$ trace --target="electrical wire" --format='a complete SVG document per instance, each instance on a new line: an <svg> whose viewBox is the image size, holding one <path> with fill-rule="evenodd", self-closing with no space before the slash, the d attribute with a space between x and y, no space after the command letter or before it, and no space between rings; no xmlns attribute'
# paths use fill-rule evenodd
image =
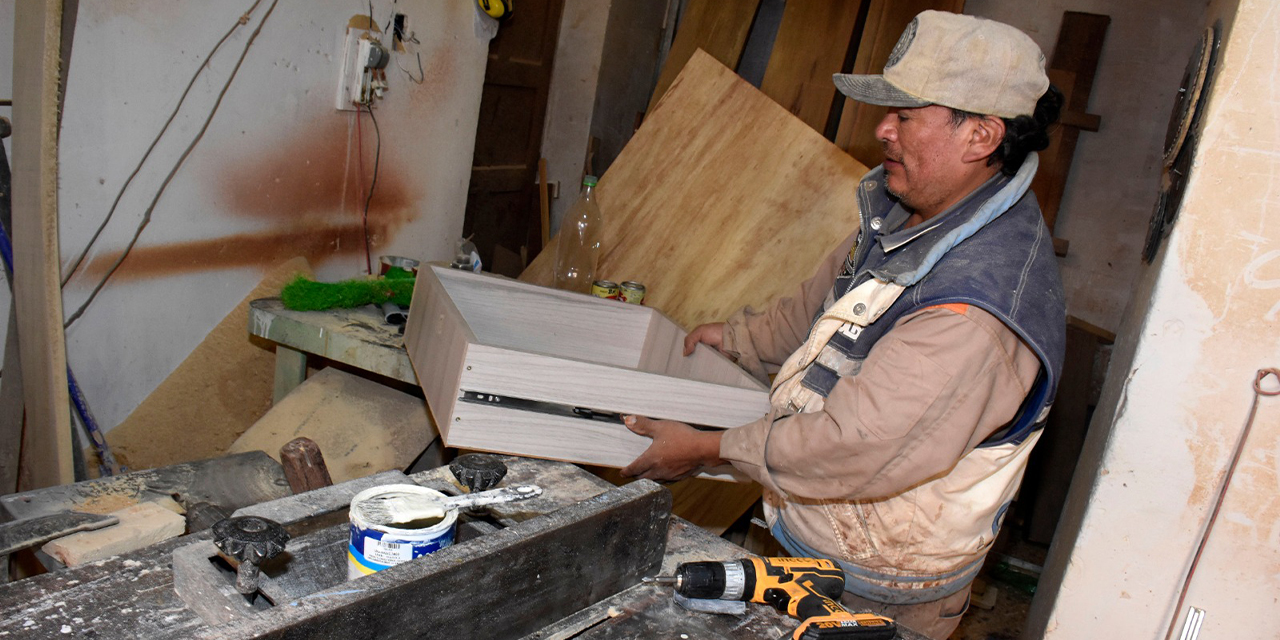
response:
<svg viewBox="0 0 1280 640"><path fill-rule="evenodd" d="M365 105L375 129L376 142L375 149L375 158L372 177L365 203L363 217L363 229L366 254L367 270L372 275L371 260L371 253L368 224L368 216L370 205L378 179L380 156L380 129L373 113L371 104L366 103Z"/></svg>
<svg viewBox="0 0 1280 640"><path fill-rule="evenodd" d="M1180 589L1178 599L1173 611L1173 616L1164 639L1171 640L1174 631L1181 614L1181 610L1202 554L1207 544L1225 499L1226 495L1252 429L1260 401L1264 397L1280 396L1280 389L1270 390L1263 388L1263 381L1269 377L1274 378L1274 382L1280 382L1280 368L1266 368L1258 370L1253 385L1254 397L1240 437L1237 443L1217 495L1210 515L1199 538L1199 543Z"/></svg>
<svg viewBox="0 0 1280 640"><path fill-rule="evenodd" d="M263 0L255 0L252 4L214 46L204 58L191 78L170 115L118 192L108 212L86 245L84 249L74 261L63 277L60 285L64 287L81 265L113 216L124 194L176 117L200 75L208 66L209 61L236 30L247 23L250 16Z"/></svg>
<svg viewBox="0 0 1280 640"><path fill-rule="evenodd" d="M273 0L257 27L249 37L244 48L201 128L166 176L146 210L142 219L132 238L124 250L79 308L64 321L64 328L68 327L82 315L130 253L151 219L153 212L165 190L184 162L205 134L246 57L248 52L278 4L280 0ZM248 19L246 14L242 19Z"/></svg>

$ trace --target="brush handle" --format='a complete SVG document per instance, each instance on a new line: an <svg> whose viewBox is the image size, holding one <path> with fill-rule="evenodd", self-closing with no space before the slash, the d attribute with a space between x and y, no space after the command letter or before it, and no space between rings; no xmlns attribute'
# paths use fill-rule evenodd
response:
<svg viewBox="0 0 1280 640"><path fill-rule="evenodd" d="M464 509L481 506L511 502L533 498L542 494L542 489L535 485L521 485L510 487L506 487L475 493L461 495L447 498L441 501L442 505L446 510L453 509Z"/></svg>

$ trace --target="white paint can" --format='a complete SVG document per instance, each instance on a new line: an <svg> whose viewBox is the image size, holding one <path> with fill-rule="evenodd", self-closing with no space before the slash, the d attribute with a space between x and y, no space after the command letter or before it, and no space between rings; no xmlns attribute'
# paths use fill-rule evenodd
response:
<svg viewBox="0 0 1280 640"><path fill-rule="evenodd" d="M455 537L455 526L458 515L457 510L448 510L443 518L436 522L410 523L397 527L373 524L364 519L356 506L363 501L388 493L412 493L439 499L447 498L443 493L419 485L397 484L371 488L357 494L352 500L349 511L350 527L350 539L348 549L348 581L422 556L452 545Z"/></svg>

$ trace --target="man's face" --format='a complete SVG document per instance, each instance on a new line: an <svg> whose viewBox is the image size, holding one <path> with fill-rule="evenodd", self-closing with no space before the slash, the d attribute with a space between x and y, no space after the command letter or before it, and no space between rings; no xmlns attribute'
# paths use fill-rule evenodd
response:
<svg viewBox="0 0 1280 640"><path fill-rule="evenodd" d="M964 160L971 131L969 126L952 126L950 108L935 105L916 108L891 108L875 130L885 155L884 168L887 189L906 207L927 218L940 212L968 193L965 189L968 168Z"/></svg>

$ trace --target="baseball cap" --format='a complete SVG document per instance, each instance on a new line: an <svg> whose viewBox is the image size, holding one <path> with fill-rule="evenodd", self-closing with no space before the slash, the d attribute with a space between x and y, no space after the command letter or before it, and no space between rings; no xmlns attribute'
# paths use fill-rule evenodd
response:
<svg viewBox="0 0 1280 640"><path fill-rule="evenodd" d="M1021 31L1006 24L972 16L929 10L917 15L903 33L889 56L882 75L834 74L833 79L838 90L848 97L871 104L894 107L918 107L937 104L969 112L1008 118L1033 114L1037 102L1049 86L1043 53L1031 38Z"/></svg>

